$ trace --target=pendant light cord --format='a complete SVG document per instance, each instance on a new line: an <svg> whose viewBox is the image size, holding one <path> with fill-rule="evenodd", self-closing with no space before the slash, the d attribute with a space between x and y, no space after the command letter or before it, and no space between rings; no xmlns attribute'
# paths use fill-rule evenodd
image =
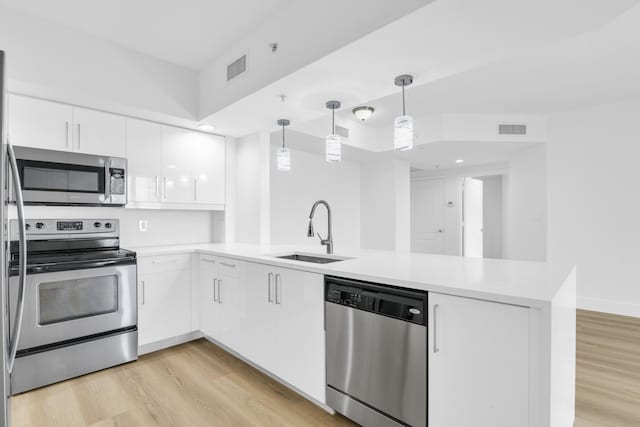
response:
<svg viewBox="0 0 640 427"><path fill-rule="evenodd" d="M405 103L405 85L403 81L402 88L402 94L403 104L402 102L403 108L403 116L406 116Z"/></svg>
<svg viewBox="0 0 640 427"><path fill-rule="evenodd" d="M282 125L282 147L284 150L285 146L285 125Z"/></svg>
<svg viewBox="0 0 640 427"><path fill-rule="evenodd" d="M335 108L332 108L332 134L335 135Z"/></svg>

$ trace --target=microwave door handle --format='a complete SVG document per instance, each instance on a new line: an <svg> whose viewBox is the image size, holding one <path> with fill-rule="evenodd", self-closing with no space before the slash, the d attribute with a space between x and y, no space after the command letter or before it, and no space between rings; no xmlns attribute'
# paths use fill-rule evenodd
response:
<svg viewBox="0 0 640 427"><path fill-rule="evenodd" d="M105 167L104 165L105 171L105 203L109 203L111 198L111 185L110 164L111 162L110 157L109 159L105 159Z"/></svg>
<svg viewBox="0 0 640 427"><path fill-rule="evenodd" d="M7 362L8 373L12 371L17 352L19 339L22 325L25 300L27 257L26 234L24 208L24 203L22 195L20 179L15 154L12 145L7 140L7 153L13 181L17 211L19 232L19 281L17 309L13 325L13 330L9 337L9 346Z"/></svg>

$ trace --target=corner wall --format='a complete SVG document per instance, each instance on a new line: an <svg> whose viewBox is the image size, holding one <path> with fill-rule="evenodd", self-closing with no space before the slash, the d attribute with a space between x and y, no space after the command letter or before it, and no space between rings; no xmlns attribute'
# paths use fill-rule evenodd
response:
<svg viewBox="0 0 640 427"><path fill-rule="evenodd" d="M640 223L638 219L640 200L635 184L638 180L638 161L640 149L637 125L640 114L640 99L628 102L583 109L570 112L553 114L550 119L548 153L548 214L549 222L548 241L549 261L554 267L568 271L571 265L577 264L578 307L586 309L640 317L640 290L637 265L640 258Z"/></svg>

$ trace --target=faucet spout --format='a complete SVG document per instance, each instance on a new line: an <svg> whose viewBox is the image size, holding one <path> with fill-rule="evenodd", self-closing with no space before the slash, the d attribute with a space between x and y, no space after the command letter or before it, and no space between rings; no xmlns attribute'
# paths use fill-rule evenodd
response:
<svg viewBox="0 0 640 427"><path fill-rule="evenodd" d="M333 253L332 222L332 218L330 205L324 200L317 200L313 205L310 212L309 216L309 220L307 232L307 237L313 237L315 234L313 224L313 218L315 214L316 208L320 205L324 205L327 210L328 230L327 239L323 239L320 235L321 245L326 246L328 255Z"/></svg>

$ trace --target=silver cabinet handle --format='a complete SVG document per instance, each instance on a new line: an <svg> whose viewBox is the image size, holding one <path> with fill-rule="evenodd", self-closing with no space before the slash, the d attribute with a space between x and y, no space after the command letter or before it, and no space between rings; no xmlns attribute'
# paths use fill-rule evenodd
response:
<svg viewBox="0 0 640 427"><path fill-rule="evenodd" d="M220 304L222 303L221 298L221 286L222 280L220 279L217 280L218 292L218 303Z"/></svg>
<svg viewBox="0 0 640 427"><path fill-rule="evenodd" d="M77 125L77 134L78 138L77 145L78 150L80 150L81 144L81 125L79 122Z"/></svg>
<svg viewBox="0 0 640 427"><path fill-rule="evenodd" d="M154 178L155 182L155 197L153 197L157 200L160 200L160 181L159 176L155 176Z"/></svg>
<svg viewBox="0 0 640 427"><path fill-rule="evenodd" d="M194 178L194 201L197 201L198 199L197 193L198 189L198 185L197 187L198 182L197 179Z"/></svg>
<svg viewBox="0 0 640 427"><path fill-rule="evenodd" d="M227 267L234 268L237 266L234 264L232 264L224 262L220 262L220 264L225 266Z"/></svg>
<svg viewBox="0 0 640 427"><path fill-rule="evenodd" d="M142 289L142 305L145 305L146 299L146 291L145 280L143 280L141 281Z"/></svg>
<svg viewBox="0 0 640 427"><path fill-rule="evenodd" d="M66 144L67 148L71 149L70 145L69 130L69 122L67 121L65 121L65 128Z"/></svg>
<svg viewBox="0 0 640 427"><path fill-rule="evenodd" d="M213 291L213 302L217 302L218 300L216 296L216 288L217 280L219 279L214 278L212 283Z"/></svg>
<svg viewBox="0 0 640 427"><path fill-rule="evenodd" d="M439 349L437 345L437 310L439 306L438 304L434 304L433 309L433 352L435 353L439 352Z"/></svg>
<svg viewBox="0 0 640 427"><path fill-rule="evenodd" d="M161 200L166 200L167 196L167 178L168 177L164 176L162 178L162 193Z"/></svg>
<svg viewBox="0 0 640 427"><path fill-rule="evenodd" d="M281 304L281 275L276 273L275 278L275 304Z"/></svg>
<svg viewBox="0 0 640 427"><path fill-rule="evenodd" d="M212 259L201 258L200 261L205 262L211 263L215 263L216 261Z"/></svg>
<svg viewBox="0 0 640 427"><path fill-rule="evenodd" d="M13 325L13 329L9 338L9 342L7 358L7 369L10 374L15 361L22 324L25 304L24 296L26 285L27 259L26 232L26 228L24 210L24 203L22 195L22 188L15 155L12 144L7 140L8 159L14 186L18 220L19 232L19 286L17 300L17 309Z"/></svg>
<svg viewBox="0 0 640 427"><path fill-rule="evenodd" d="M273 302L271 289L272 287L272 285L273 273L268 273L268 302Z"/></svg>

